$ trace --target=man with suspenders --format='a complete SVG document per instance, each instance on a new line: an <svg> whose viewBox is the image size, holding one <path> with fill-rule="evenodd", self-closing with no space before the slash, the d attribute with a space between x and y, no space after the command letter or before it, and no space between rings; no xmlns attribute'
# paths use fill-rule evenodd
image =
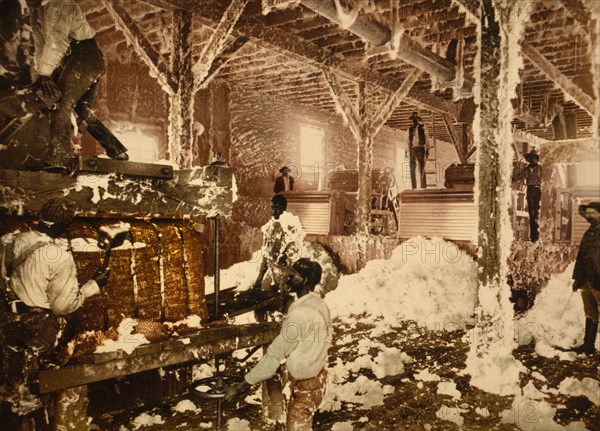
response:
<svg viewBox="0 0 600 431"><path fill-rule="evenodd" d="M86 298L96 294L108 282L109 270L99 271L80 288L77 279L76 268L72 253L67 248L65 242L57 240L65 231L75 214L75 203L63 197L48 200L40 209L40 220L35 230L4 235L0 240L0 347L2 351L2 376L4 383L2 398L2 411L20 424L18 429L36 429L35 418L45 417L36 413L43 406L40 399L36 394L37 375L42 360L50 360L57 344L60 333L59 317L72 313L81 306Z"/></svg>

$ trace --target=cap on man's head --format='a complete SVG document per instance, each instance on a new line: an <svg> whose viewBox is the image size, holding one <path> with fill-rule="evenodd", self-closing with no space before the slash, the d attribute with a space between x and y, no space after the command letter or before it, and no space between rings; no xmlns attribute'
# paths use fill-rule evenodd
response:
<svg viewBox="0 0 600 431"><path fill-rule="evenodd" d="M48 223L52 223L67 224L71 222L75 215L76 209L76 204L72 200L62 197L47 200L42 206L39 213L41 220Z"/></svg>
<svg viewBox="0 0 600 431"><path fill-rule="evenodd" d="M579 208L584 211L590 208L600 212L600 202L591 202L587 204L580 205Z"/></svg>
<svg viewBox="0 0 600 431"><path fill-rule="evenodd" d="M285 173L284 171L290 172L290 169L286 166L282 166L284 167L280 168L279 172L283 174L284 173Z"/></svg>
<svg viewBox="0 0 600 431"><path fill-rule="evenodd" d="M532 158L537 158L539 161L539 153L534 149L533 149L528 153L524 155L526 156L524 156L526 160L530 160Z"/></svg>
<svg viewBox="0 0 600 431"><path fill-rule="evenodd" d="M412 119L418 119L420 118L417 112L415 110L413 113L412 111L411 118Z"/></svg>
<svg viewBox="0 0 600 431"><path fill-rule="evenodd" d="M308 284L312 287L316 286L321 280L322 273L322 269L320 264L307 258L301 258L292 265L293 269L301 275L306 278Z"/></svg>

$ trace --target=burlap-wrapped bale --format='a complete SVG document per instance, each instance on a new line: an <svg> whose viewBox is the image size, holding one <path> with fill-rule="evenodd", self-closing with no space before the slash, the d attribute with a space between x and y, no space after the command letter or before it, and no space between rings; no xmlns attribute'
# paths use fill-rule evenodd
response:
<svg viewBox="0 0 600 431"><path fill-rule="evenodd" d="M123 246L111 251L109 264L110 270L110 277L107 285L104 289L106 303L108 308L108 327L117 328L124 317L133 317L135 312L135 303L134 284L132 268L132 255L133 251L128 237L128 239ZM102 226L114 224L114 221L108 220L100 220L95 223L98 232ZM104 250L101 255L104 256Z"/></svg>
<svg viewBox="0 0 600 431"><path fill-rule="evenodd" d="M161 319L161 281L159 260L160 252L160 245L158 233L156 229L151 223L144 221L130 220L131 230L131 239L134 246L133 255L134 263L134 270L137 287L137 294L135 302L136 306L136 316L141 319L149 320L159 322Z"/></svg>
<svg viewBox="0 0 600 431"><path fill-rule="evenodd" d="M194 227L192 223L183 223L180 227L180 233L183 240L183 244L185 267L187 286L187 310L188 314L195 314L199 316L202 322L205 322L208 318L207 308L205 298L204 270L201 234Z"/></svg>
<svg viewBox="0 0 600 431"><path fill-rule="evenodd" d="M86 299L84 303L72 316L72 323L75 333L92 330L103 330L105 325L104 316L104 311L107 305L104 300L103 295L99 294ZM77 276L80 286L89 280L100 267L102 263L103 253L90 243L89 249L72 250L77 269ZM67 234L71 241L82 239L89 239L90 241L98 237L98 231L96 226L87 220L75 218L69 226Z"/></svg>
<svg viewBox="0 0 600 431"><path fill-rule="evenodd" d="M158 221L153 223L159 233L161 252L161 258L163 274L163 301L164 319L168 321L176 321L185 318L187 314L186 309L186 284L184 270L183 241L179 230L172 222L162 221Z"/></svg>

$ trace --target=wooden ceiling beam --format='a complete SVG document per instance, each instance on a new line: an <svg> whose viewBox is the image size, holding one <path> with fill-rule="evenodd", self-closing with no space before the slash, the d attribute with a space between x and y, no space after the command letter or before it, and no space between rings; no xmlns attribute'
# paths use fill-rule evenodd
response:
<svg viewBox="0 0 600 431"><path fill-rule="evenodd" d="M248 41L248 38L240 36L241 37L236 37L232 43L222 51L222 52L213 62L210 67L206 76L203 81L199 85L199 89L206 88L211 81L219 72L226 63L230 61L243 46L245 46Z"/></svg>
<svg viewBox="0 0 600 431"><path fill-rule="evenodd" d="M395 53L398 58L447 82L455 80L457 71L457 67L449 61L421 45L404 32L400 35L399 39L393 36L390 29L361 15L359 15L349 26L339 19L335 0L301 0L302 4L316 13L327 18L373 45L375 49L380 48L390 50L389 42L395 41ZM474 78L465 74L462 85L467 91L473 90Z"/></svg>
<svg viewBox="0 0 600 431"><path fill-rule="evenodd" d="M527 57L531 62L543 72L564 91L564 93L577 102L578 104L592 115L595 115L596 107L595 101L589 96L567 76L565 75L541 53L537 49L526 43L522 43L522 49L523 55Z"/></svg>
<svg viewBox="0 0 600 431"><path fill-rule="evenodd" d="M587 32L589 31L589 26L591 15L584 4L579 0L561 0L564 7L575 20L580 24L583 29Z"/></svg>
<svg viewBox="0 0 600 431"><path fill-rule="evenodd" d="M475 8L471 6L467 0L453 0L455 4L459 6L459 8L466 16L470 22L477 23L478 27L480 24L480 11Z"/></svg>
<svg viewBox="0 0 600 431"><path fill-rule="evenodd" d="M423 72L418 69L413 69L404 80L396 92L392 94L382 103L374 114L372 120L371 128L370 132L371 136L377 135L383 126L404 100L415 83L416 83Z"/></svg>
<svg viewBox="0 0 600 431"><path fill-rule="evenodd" d="M341 59L333 55L329 50L321 48L295 35L277 28L271 28L256 18L247 16L243 14L239 19L233 31L236 35L249 37L260 46L264 46L270 49L275 48L286 55L301 62L317 68L335 71L342 77L357 82L364 81L382 88L390 92L395 92L402 82L397 78L382 75L372 69L353 66L349 66ZM211 25L220 21L223 14L223 7L217 0L205 0L201 2L190 0L160 0L169 4L176 8L182 8L194 12L194 16L204 20ZM407 98L413 104L417 103L421 107L443 113L449 113L456 118L458 110L455 104L426 92L420 92L413 89ZM157 0L144 0L152 4Z"/></svg>
<svg viewBox="0 0 600 431"><path fill-rule="evenodd" d="M344 118L358 142L361 142L361 123L367 119L362 120L358 110L357 110L355 105L348 95L346 91L342 86L336 74L324 70L323 75L327 84L329 85L333 99L339 107Z"/></svg>
<svg viewBox="0 0 600 431"><path fill-rule="evenodd" d="M233 28L247 5L248 0L232 0L219 21L216 28L210 38L208 42L204 47L199 59L192 69L195 83L194 87L197 91L207 76L212 66L215 59L223 50L227 39L233 31Z"/></svg>
<svg viewBox="0 0 600 431"><path fill-rule="evenodd" d="M124 33L126 37L132 44L136 52L148 67L164 89L171 95L175 94L177 90L177 82L168 66L162 61L161 56L153 47L150 42L146 39L142 32L132 18L128 14L122 4L117 0L100 0L107 10L115 22L120 31Z"/></svg>
<svg viewBox="0 0 600 431"><path fill-rule="evenodd" d="M446 132L447 132L450 139L457 152L461 164L464 164L468 162L464 148L462 140L460 139L452 121L452 120L448 114L441 114L444 123Z"/></svg>
<svg viewBox="0 0 600 431"><path fill-rule="evenodd" d="M540 148L546 146L573 145L598 145L598 141L595 137L590 137L571 139L553 140L545 139L519 129L515 129L513 132L513 139L518 142L525 142Z"/></svg>

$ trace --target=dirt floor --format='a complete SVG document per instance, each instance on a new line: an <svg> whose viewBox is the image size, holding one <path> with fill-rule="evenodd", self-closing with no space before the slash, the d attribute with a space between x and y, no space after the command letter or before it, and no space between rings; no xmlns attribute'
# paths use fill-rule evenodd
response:
<svg viewBox="0 0 600 431"><path fill-rule="evenodd" d="M395 387L393 393L386 395L383 404L366 409L360 404L343 403L340 410L316 413L313 431L390 430L420 431L425 430L515 430L548 431L538 417L539 406L534 400L515 404L513 396L498 396L481 391L469 384L470 377L461 375L469 348L463 339L464 331L445 332L428 330L410 322L402 322L395 332L372 338L370 334L375 325L360 323L351 328L336 321L334 344L330 350L330 362L332 366L340 359L345 363L357 360L360 340L368 339L372 342L399 349L414 358L414 362L405 364L405 371L401 375L384 377L379 382ZM156 431L216 429L216 402L210 401L198 406L201 412L176 412L172 408L178 400L170 404L150 411L138 410L103 416L94 420L94 424L104 431L147 430ZM573 363L537 356L532 346L521 346L515 352L515 356L527 367L527 372L521 374L521 386L525 387L531 380L538 390L547 385L546 392L551 392L567 377L600 379L599 368L600 353L593 356L580 356ZM545 399L557 411L553 419L562 425L582 420L589 431L600 431L600 407L583 396L572 397L554 394ZM235 431L267 431L275 428L262 420L260 405L243 402L236 406L223 405L223 429ZM459 399L437 393L437 381L418 381L414 376L424 369L438 375L444 380L454 381L461 394ZM134 420L144 413L161 416L163 424L137 426ZM378 380L371 371L363 369L356 373L351 373L347 381L352 381L362 375L371 380ZM228 372L235 374L240 368L232 361L227 361ZM349 335L352 341L343 345L335 344L335 340L347 339ZM376 348L370 354L377 356Z"/></svg>

